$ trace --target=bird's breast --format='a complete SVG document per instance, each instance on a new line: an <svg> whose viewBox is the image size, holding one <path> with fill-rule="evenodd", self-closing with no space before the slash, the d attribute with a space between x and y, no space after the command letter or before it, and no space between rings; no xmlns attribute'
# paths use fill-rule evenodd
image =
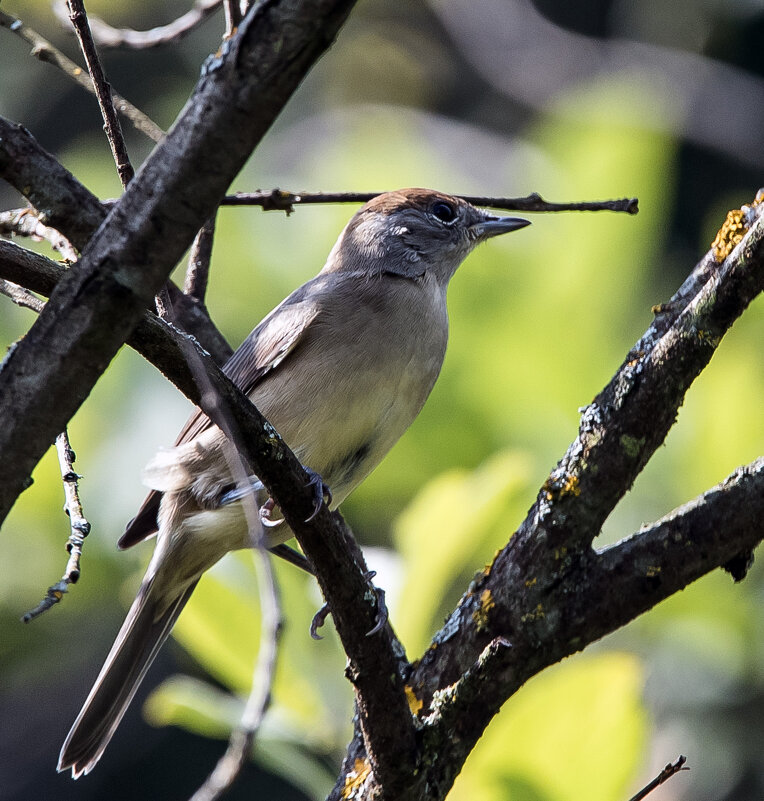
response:
<svg viewBox="0 0 764 801"><path fill-rule="evenodd" d="M437 378L444 358L448 332L445 293L432 283L389 278L381 285L366 284L367 295L353 298L354 302L327 306L289 359L253 392L253 401L273 424L304 465L319 473L332 490L335 507L372 471L418 415Z"/></svg>

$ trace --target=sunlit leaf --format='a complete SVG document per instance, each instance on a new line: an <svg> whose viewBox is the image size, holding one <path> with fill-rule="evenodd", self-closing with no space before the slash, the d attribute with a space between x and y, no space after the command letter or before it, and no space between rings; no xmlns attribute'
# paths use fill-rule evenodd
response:
<svg viewBox="0 0 764 801"><path fill-rule="evenodd" d="M638 660L629 654L614 652L576 658L553 668L536 677L507 702L469 758L450 795L449 801L479 798L483 801L517 799L509 792L521 790L516 798L537 801L619 801L628 795L627 790L634 780L646 743L646 714L640 700L644 673Z"/></svg>

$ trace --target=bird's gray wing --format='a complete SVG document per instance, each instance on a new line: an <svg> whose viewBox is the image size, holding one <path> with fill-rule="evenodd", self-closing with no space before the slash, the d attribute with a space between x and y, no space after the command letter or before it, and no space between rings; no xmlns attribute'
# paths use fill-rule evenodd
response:
<svg viewBox="0 0 764 801"><path fill-rule="evenodd" d="M299 344L308 329L320 314L320 305L316 299L320 285L326 280L321 275L294 291L255 328L222 368L224 373L246 394L250 394L264 378L278 368ZM153 489L146 498L137 514L128 524L118 543L119 549L125 549L153 535L157 529L157 515L162 493ZM190 442L211 425L210 420L201 410L196 409L189 418L175 441L175 446Z"/></svg>

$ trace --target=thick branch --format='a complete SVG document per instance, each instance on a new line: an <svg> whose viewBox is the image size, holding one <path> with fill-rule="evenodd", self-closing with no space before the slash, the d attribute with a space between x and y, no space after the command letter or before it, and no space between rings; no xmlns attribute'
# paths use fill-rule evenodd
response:
<svg viewBox="0 0 764 801"><path fill-rule="evenodd" d="M106 217L106 210L96 196L91 193L50 154L39 145L34 137L22 126L0 117L0 176L10 183L32 203L41 222L61 232L80 251L85 247L92 234Z"/></svg>

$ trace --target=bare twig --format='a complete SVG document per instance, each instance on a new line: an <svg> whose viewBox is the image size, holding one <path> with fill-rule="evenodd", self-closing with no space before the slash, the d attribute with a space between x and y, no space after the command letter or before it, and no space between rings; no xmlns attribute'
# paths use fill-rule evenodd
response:
<svg viewBox="0 0 764 801"><path fill-rule="evenodd" d="M6 236L16 235L29 237L37 241L48 241L52 248L60 253L67 260L73 262L78 258L77 252L65 236L55 229L42 223L34 210L26 208L24 209L16 209L0 212L0 234Z"/></svg>
<svg viewBox="0 0 764 801"><path fill-rule="evenodd" d="M32 310L39 314L44 306L44 302L31 292L23 287L0 278L0 292L9 298L20 307L27 308Z"/></svg>
<svg viewBox="0 0 764 801"><path fill-rule="evenodd" d="M276 188L272 190L261 190L251 193L238 193L226 196L221 205L259 205L265 210L280 210L288 214L294 211L294 205L334 203L364 203L383 193L379 192L358 193L354 192L324 193L318 192L294 193ZM635 214L639 211L637 198L600 201L591 201L564 203L546 202L537 192L524 197L516 198L460 195L465 200L476 205L508 210L547 212L556 211L596 211L605 210Z"/></svg>
<svg viewBox="0 0 764 801"><path fill-rule="evenodd" d="M127 186L134 175L134 170L130 162L116 109L113 100L111 87L107 79L93 40L83 0L67 0L71 22L79 41L94 86L95 92L104 122L104 127L123 188Z"/></svg>
<svg viewBox="0 0 764 801"><path fill-rule="evenodd" d="M238 727L232 732L227 749L205 782L193 795L192 801L215 801L233 784L248 757L269 702L275 670L281 624L281 615L276 582L269 556L266 549L256 498L253 492L245 492L241 500L248 528L260 598L261 618L261 632L259 653L253 671L252 686ZM190 341L186 340L183 347L185 359L199 387L204 408L212 413L218 425L227 437L226 457L229 469L238 488L245 491L250 485L248 470L238 448L241 436L229 411L208 375L200 355ZM167 295L162 300L167 303L166 316L172 320L173 310Z"/></svg>
<svg viewBox="0 0 764 801"><path fill-rule="evenodd" d="M681 771L686 771L690 768L685 766L686 760L685 756L681 755L672 763L667 764L659 774L649 783L637 793L628 800L631 801L641 801L650 793L677 773Z"/></svg>
<svg viewBox="0 0 764 801"><path fill-rule="evenodd" d="M196 0L189 11L167 24L146 30L140 30L113 27L97 16L89 15L89 21L94 40L100 47L107 48L123 47L133 49L147 49L177 41L191 32L216 11L223 0ZM56 16L68 26L69 18L66 9L66 0L58 0L52 5Z"/></svg>
<svg viewBox="0 0 764 801"><path fill-rule="evenodd" d="M5 27L27 42L32 46L31 54L40 60L55 66L84 89L95 94L93 83L86 71L66 56L51 43L17 18L0 10L0 27ZM132 123L135 128L155 142L160 142L165 133L145 114L117 93L112 93L118 111Z"/></svg>
<svg viewBox="0 0 764 801"><path fill-rule="evenodd" d="M65 495L65 510L70 519L71 532L66 545L69 556L65 571L60 581L48 588L46 595L38 605L23 616L22 620L26 623L37 617L62 600L70 585L76 583L80 576L80 561L84 540L90 532L90 524L84 517L78 491L78 482L81 477L74 471L73 466L76 456L69 442L67 431L65 430L55 438Z"/></svg>
<svg viewBox="0 0 764 801"><path fill-rule="evenodd" d="M204 304L208 281L215 226L215 218L211 217L200 230L195 239L190 252L183 290L185 295L191 298L198 303Z"/></svg>

